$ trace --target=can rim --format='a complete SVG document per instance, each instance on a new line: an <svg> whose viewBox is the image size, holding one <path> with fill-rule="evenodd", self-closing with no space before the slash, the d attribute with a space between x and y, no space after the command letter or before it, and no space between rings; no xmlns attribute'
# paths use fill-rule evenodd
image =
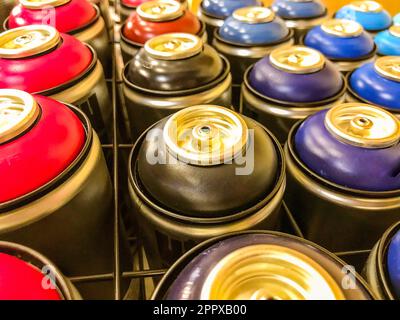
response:
<svg viewBox="0 0 400 320"><path fill-rule="evenodd" d="M364 30L361 24L353 20L345 19L329 19L321 24L321 29L326 33L338 37L345 38L356 37L362 34Z"/></svg>
<svg viewBox="0 0 400 320"><path fill-rule="evenodd" d="M395 37L400 38L400 25L392 25L389 29L389 33Z"/></svg>
<svg viewBox="0 0 400 320"><path fill-rule="evenodd" d="M322 53L317 50L304 46L297 45L287 48L278 48L272 51L269 56L269 60L274 67L278 69L289 73L300 74L307 74L317 72L324 68L326 59Z"/></svg>
<svg viewBox="0 0 400 320"><path fill-rule="evenodd" d="M163 133L163 138L170 153L179 160L191 164L202 166L212 166L221 164L230 161L243 152L249 139L247 125L241 116L224 107L213 105L196 105L181 110L172 115L167 121L164 126ZM228 134L230 139L225 139ZM234 139L232 142L232 135Z"/></svg>
<svg viewBox="0 0 400 320"><path fill-rule="evenodd" d="M249 6L247 7L243 7L235 10L232 15L234 19L244 23L253 24L269 23L274 20L276 15L274 11L268 7L260 6Z"/></svg>
<svg viewBox="0 0 400 320"><path fill-rule="evenodd" d="M379 107L371 105L356 102L354 103L345 103L332 108L328 111L325 117L325 126L330 133L340 141L354 146L372 149L380 149L392 146L400 141L400 120L396 118L393 114ZM391 125L388 124L390 120Z"/></svg>
<svg viewBox="0 0 400 320"><path fill-rule="evenodd" d="M11 59L25 58L40 54L52 49L60 43L61 39L60 33L53 27L45 25L29 25L27 26L19 27L14 29L10 29L0 34L0 58ZM2 46L12 41L17 43L15 44L21 46L20 48L5 48ZM38 39L35 44L35 39L29 36L32 32L35 36L38 32L46 39ZM27 44L29 44L25 47L22 47ZM22 42L19 45L18 42ZM29 45L31 41L33 43Z"/></svg>
<svg viewBox="0 0 400 320"><path fill-rule="evenodd" d="M400 82L400 56L382 56L377 59L374 64L374 67L377 73L383 77L387 79L392 80L398 82Z"/></svg>
<svg viewBox="0 0 400 320"><path fill-rule="evenodd" d="M142 19L153 22L161 22L173 20L178 18L184 14L185 10L183 5L179 1L171 0L155 0L153 1L148 1L141 4L137 7L136 12Z"/></svg>
<svg viewBox="0 0 400 320"><path fill-rule="evenodd" d="M35 123L39 116L40 112L40 108L32 95L21 90L9 89L0 89L0 116L3 120L0 119L0 144L2 144L16 138L25 132Z"/></svg>
<svg viewBox="0 0 400 320"><path fill-rule="evenodd" d="M371 1L369 0L365 1L361 0L363 1L354 1L349 4L350 7L354 10L360 12L370 13L369 12L375 13L383 11L383 6L379 3L375 1Z"/></svg>
<svg viewBox="0 0 400 320"><path fill-rule="evenodd" d="M275 300L281 300L289 295L291 299L298 299L313 300L317 299L328 300L344 300L344 295L341 289L330 274L320 264L304 254L291 248L274 244L253 244L231 251L226 255L208 272L200 293L200 300L213 300L238 299L237 293L246 287L246 296L240 295L240 299ZM252 276L261 278L255 286L253 277L250 284L248 278ZM279 288L279 283L284 284L286 289ZM309 279L314 279L310 285Z"/></svg>
<svg viewBox="0 0 400 320"><path fill-rule="evenodd" d="M165 60L180 60L184 59L189 58L201 52L203 48L203 43L202 39L195 35L190 34L186 33L169 33L167 34L161 35L153 38L147 41L144 46L144 50L152 57L156 59Z"/></svg>

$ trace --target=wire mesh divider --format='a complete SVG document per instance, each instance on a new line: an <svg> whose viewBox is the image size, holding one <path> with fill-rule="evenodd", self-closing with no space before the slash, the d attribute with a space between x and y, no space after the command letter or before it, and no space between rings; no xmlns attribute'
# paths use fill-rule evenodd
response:
<svg viewBox="0 0 400 320"><path fill-rule="evenodd" d="M144 254L140 237L135 236L135 231L132 222L128 217L132 209L129 208L129 196L127 192L127 163L123 160L128 158L128 155L133 146L133 142L129 140L123 132L127 132L126 123L121 120L121 111L124 107L121 95L121 89L122 81L119 73L121 69L116 61L120 61L119 32L119 20L120 0L115 0L111 8L114 24L114 36L110 45L114 46L113 55L113 78L107 80L112 98L113 118L113 133L114 137L112 143L102 145L108 164L113 184L114 247L114 271L109 273L84 276L86 275L71 277L70 279L73 283L92 282L113 281L114 285L114 290L113 295L115 300L121 300L121 279L140 279L141 286L139 299L144 299L149 298L149 293L146 289L145 279L151 278L155 284L158 278L166 273L167 269L153 269L145 268ZM139 262L136 267L131 270L121 270L120 257L120 228L123 225L129 232L128 234L133 253L139 257ZM360 272L369 254L370 250L362 250L358 251L340 252L334 253L349 264L355 267L358 272ZM283 216L282 227L278 230L304 238L305 238L298 224L284 202L282 206Z"/></svg>

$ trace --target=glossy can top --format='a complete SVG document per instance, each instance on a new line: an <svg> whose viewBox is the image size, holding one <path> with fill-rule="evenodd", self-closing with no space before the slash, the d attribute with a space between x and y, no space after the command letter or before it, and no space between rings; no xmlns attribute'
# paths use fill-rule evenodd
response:
<svg viewBox="0 0 400 320"><path fill-rule="evenodd" d="M249 73L248 80L250 86L257 92L266 97L281 101L306 103L319 101L333 97L340 92L344 84L341 74L332 63L328 60L318 51L314 49L301 46L293 46L285 49L278 48L272 51L270 55L260 60L254 65Z"/></svg>
<svg viewBox="0 0 400 320"><path fill-rule="evenodd" d="M91 50L85 45L75 38L65 34L60 34L53 28L49 26L39 25L32 25L9 30L0 34L0 88L18 89L33 93L42 92L52 89L67 83L76 78L85 72L93 60L93 56Z"/></svg>
<svg viewBox="0 0 400 320"><path fill-rule="evenodd" d="M251 208L275 192L282 169L276 143L263 128L253 121L225 108L211 105L187 107L155 125L142 142L137 159L137 176L147 195L163 208L184 217L217 218L234 215ZM251 164L251 170L245 174L236 174L244 167L243 163ZM154 162L150 155L158 154L157 158L163 161Z"/></svg>
<svg viewBox="0 0 400 320"><path fill-rule="evenodd" d="M344 19L355 20L363 26L366 31L380 31L389 28L392 23L391 15L382 7L382 5L375 1L354 1L349 4L345 6L338 10L335 17L340 19Z"/></svg>
<svg viewBox="0 0 400 320"><path fill-rule="evenodd" d="M143 44L148 40L159 35L170 33L178 32L194 34L198 34L201 29L201 23L195 15L185 8L185 6L177 1L171 0L157 0L143 3L138 7L136 12L133 12L127 20L123 27L123 35L129 40L136 43Z"/></svg>
<svg viewBox="0 0 400 320"><path fill-rule="evenodd" d="M224 19L230 16L235 10L243 7L252 6L257 6L261 4L261 2L257 0L203 0L201 3L201 10L206 14L212 16L216 18Z"/></svg>
<svg viewBox="0 0 400 320"><path fill-rule="evenodd" d="M352 20L340 19L333 19L325 21L322 25L313 28L307 33L304 39L304 44L309 47L316 49L323 53L327 58L339 60L354 59L361 59L373 55L375 47L373 38L368 33L364 31L362 26L358 23Z"/></svg>
<svg viewBox="0 0 400 320"><path fill-rule="evenodd" d="M396 294L398 299L400 299L400 231L397 232L393 237L390 242L387 253L387 268L390 281L393 289Z"/></svg>
<svg viewBox="0 0 400 320"><path fill-rule="evenodd" d="M26 195L47 184L61 174L77 157L82 150L85 140L85 130L81 121L71 110L61 103L51 99L39 96L33 96L23 91L8 89L0 89L0 172L3 188L0 188L0 204L6 203Z"/></svg>
<svg viewBox="0 0 400 320"><path fill-rule="evenodd" d="M375 38L375 42L378 48L378 53L381 55L395 55L400 56L400 25L395 25L386 30L381 32L377 34Z"/></svg>
<svg viewBox="0 0 400 320"><path fill-rule="evenodd" d="M226 41L241 45L266 45L276 43L282 40L289 35L289 31L282 19L276 16L274 12L270 8L264 7L246 7L235 10L232 16L228 17L224 22L223 26L219 30L219 36Z"/></svg>
<svg viewBox="0 0 400 320"><path fill-rule="evenodd" d="M12 11L9 17L8 24L9 29L28 25L43 24L55 24L56 29L60 32L70 33L85 27L96 18L97 14L96 10L90 2L86 0L22 0ZM54 9L46 9L49 5L54 7Z"/></svg>
<svg viewBox="0 0 400 320"><path fill-rule="evenodd" d="M15 256L0 252L0 300L62 300L62 297L56 288L47 288L43 287L43 281L45 274L35 266Z"/></svg>
<svg viewBox="0 0 400 320"><path fill-rule="evenodd" d="M372 298L359 281L355 282L356 287L352 291L353 296L341 288L341 273L343 265L329 254L313 244L282 233L252 231L223 237L201 244L183 257L172 268L167 275L171 277L172 283L163 297L156 296L155 299L176 300L236 300L321 300L366 299Z"/></svg>
<svg viewBox="0 0 400 320"><path fill-rule="evenodd" d="M294 138L295 151L301 161L318 176L341 187L364 191L387 191L400 190L400 176L399 172L400 154L400 122L395 116L381 108L369 105L357 103L349 103L334 107L328 111L321 111L307 118L298 128Z"/></svg>
<svg viewBox="0 0 400 320"><path fill-rule="evenodd" d="M144 90L153 90L165 92L178 91L191 89L203 86L210 83L224 72L224 65L222 60L216 51L211 46L204 44L200 38L191 34L179 33L172 33L159 36L147 41L145 45L134 57L125 70L127 80L135 86Z"/></svg>
<svg viewBox="0 0 400 320"><path fill-rule="evenodd" d="M400 57L396 56L388 56L384 57L380 57L374 62L366 64L356 70L350 75L349 82L349 86L352 92L365 101L374 104L391 109L397 112L400 108Z"/></svg>
<svg viewBox="0 0 400 320"><path fill-rule="evenodd" d="M327 10L325 6L318 0L277 0L273 3L272 8L277 14L284 19L303 19L316 18L325 15Z"/></svg>

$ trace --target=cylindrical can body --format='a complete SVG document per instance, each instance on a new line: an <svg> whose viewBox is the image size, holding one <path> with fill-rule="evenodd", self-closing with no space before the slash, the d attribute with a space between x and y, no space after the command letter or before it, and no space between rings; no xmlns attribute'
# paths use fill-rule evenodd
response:
<svg viewBox="0 0 400 320"><path fill-rule="evenodd" d="M318 111L330 108L343 102L345 97L346 84L344 78L331 62L327 60L319 53L312 49L299 46L295 46L287 48L279 48L275 50L268 56L260 60L254 65L249 67L244 76L242 87L240 111L244 114L258 121L271 130L282 144L286 141L289 132L294 123ZM316 69L308 69L301 67L302 62L296 58L293 67L291 62L281 64L278 60L285 55L300 57L305 56L315 57L315 62L320 61L320 66ZM299 71L292 71L298 67Z"/></svg>
<svg viewBox="0 0 400 320"><path fill-rule="evenodd" d="M91 71L86 74L77 82L75 84L63 86L58 89L41 92L39 94L47 95L52 98L61 101L75 105L85 113L90 119L102 142L111 142L113 134L112 123L112 109L110 103L111 100L101 64L98 60L93 66Z"/></svg>
<svg viewBox="0 0 400 320"><path fill-rule="evenodd" d="M145 42L159 35L170 33L190 33L202 38L205 43L207 42L207 35L204 22L202 22L181 3L173 0L157 0L155 1L147 1L140 5L137 9L123 24L120 31L122 57L125 64L130 61L140 48L144 46Z"/></svg>
<svg viewBox="0 0 400 320"><path fill-rule="evenodd" d="M34 8L25 3L20 3L11 13L4 25L5 29L10 29L25 26L43 24L54 26L60 32L67 33L92 46L95 50L104 68L107 77L111 77L112 67L112 48L107 27L98 7L86 0L71 0L60 6L48 7L49 3L45 1L39 1Z"/></svg>
<svg viewBox="0 0 400 320"><path fill-rule="evenodd" d="M285 196L286 203L299 225L305 237L335 252L370 249L388 227L400 218L400 199L398 173L398 147L393 139L398 135L398 120L391 114L377 107L355 103L340 105L328 111L319 112L293 127L285 147L285 152L288 170L288 190ZM379 129L379 121L366 121L362 132L355 129L356 123L373 113L385 120L387 125ZM368 134L369 128L376 128L383 136L366 142L362 137ZM342 122L343 126L339 129L331 124ZM341 131L349 127L348 135ZM346 120L339 115L348 115Z"/></svg>
<svg viewBox="0 0 400 320"><path fill-rule="evenodd" d="M293 35L293 31L287 29L283 21L273 13L271 9L264 7L246 7L234 11L233 15L227 18L221 28L215 30L214 38L212 45L217 51L228 59L231 66L232 80L232 103L236 110L239 110L241 86L246 71L248 67L267 55L274 49L284 47L288 47L294 44Z"/></svg>
<svg viewBox="0 0 400 320"><path fill-rule="evenodd" d="M93 3L97 5L100 10L102 16L107 28L108 31L109 29L110 40L112 36L113 25L113 21L111 17L110 10L109 0L91 0Z"/></svg>
<svg viewBox="0 0 400 320"><path fill-rule="evenodd" d="M61 101L78 106L90 119L94 128L104 143L112 140L112 110L108 90L101 63L98 61L95 51L90 47L85 45L73 37L65 34L60 34L51 26L27 26L10 30L0 34L1 39L10 39L9 46L4 46L0 54L1 73L1 88L17 89L48 96ZM63 72L58 72L66 63L70 67ZM43 37L40 42L36 38L39 34ZM26 38L30 40L19 41Z"/></svg>
<svg viewBox="0 0 400 320"><path fill-rule="evenodd" d="M371 252L364 269L364 275L372 290L375 293L376 297L382 300L396 300L399 298L398 267L399 252L398 241L399 223L396 223L387 230L376 244ZM392 275L390 272L397 273ZM395 277L397 281L391 281L394 280Z"/></svg>
<svg viewBox="0 0 400 320"><path fill-rule="evenodd" d="M231 76L228 71L218 84L214 87L201 92L182 92L182 96L170 97L159 95L149 95L133 90L126 81L124 83L123 90L130 128L133 138L137 138L149 127L161 119L189 106L199 104L212 104L231 107Z"/></svg>
<svg viewBox="0 0 400 320"><path fill-rule="evenodd" d="M285 187L284 165L280 147L276 140L267 130L250 119L244 117L242 125L250 130L252 135L247 142L240 140L251 146L246 153L249 157L242 159L249 171L241 173L237 172L239 158L228 159L222 164L196 166L186 162L179 155L174 156L171 150L162 151L164 146L168 145L165 133L170 124L183 114L187 114L189 118L200 110L203 114L192 121L203 124L201 128L208 134L218 131L212 122L216 113L221 114L220 123L222 127L225 115L233 115L230 119L242 119L242 117L229 109L213 106L206 105L187 108L156 124L138 139L131 153L129 165L129 191L135 210L135 214L141 226L150 262L154 267L169 266L185 252L196 244L212 237L239 230L256 229L275 229L280 223L280 207ZM160 139L158 154L167 156L167 164L152 164L151 156L157 147L156 139ZM165 185L176 185L172 188L166 189L157 182L157 175L164 176ZM217 186L222 178L226 188L232 191L228 194ZM193 188L203 190L201 195L195 196ZM170 192L179 186L180 194ZM250 186L242 191L243 185ZM239 130L231 133L238 134ZM163 139L160 134L164 132ZM193 179L183 178L189 176Z"/></svg>
<svg viewBox="0 0 400 320"><path fill-rule="evenodd" d="M352 20L340 19L330 19L323 22L321 26L313 27L300 41L305 45L320 51L337 66L342 73L350 72L364 64L375 60L376 48L374 41L368 33L364 31L362 26L358 23Z"/></svg>
<svg viewBox="0 0 400 320"><path fill-rule="evenodd" d="M39 253L27 247L15 243L0 241L0 259L2 262L0 269L0 274L2 278L0 300L82 300L80 294L68 278L64 276L52 262ZM44 282L46 276L48 281ZM10 289L8 285L12 286Z"/></svg>
<svg viewBox="0 0 400 320"><path fill-rule="evenodd" d="M99 9L96 6L97 15L97 19L88 27L79 31L71 33L74 36L81 41L86 43L90 45L96 51L98 58L101 63L103 67L105 76L110 79L112 78L112 60L113 54L112 50L113 46L110 40L110 35L104 20L100 15Z"/></svg>
<svg viewBox="0 0 400 320"><path fill-rule="evenodd" d="M309 241L283 233L267 231L241 231L222 236L203 242L181 257L169 270L159 283L152 297L153 300L202 300L206 299L229 300L369 300L374 298L365 282L354 270L346 269L344 262L328 251ZM343 270L350 273L353 280L351 287L343 287ZM314 270L313 275L309 274L309 270Z"/></svg>
<svg viewBox="0 0 400 320"><path fill-rule="evenodd" d="M287 27L293 29L295 34L295 42L299 43L301 38L312 28L324 22L329 17L327 8L318 0L308 0L304 1L292 0L276 0L272 5L272 9L283 19L285 20Z"/></svg>
<svg viewBox="0 0 400 320"><path fill-rule="evenodd" d="M4 179L14 176L18 180L17 172L13 174L10 170L19 170L30 163L30 171L25 172L25 185L8 182L10 188L2 193L0 225L0 239L26 245L41 252L53 260L69 277L78 276L88 276L113 272L114 245L113 240L112 187L100 142L89 121L83 113L74 107L64 105L54 100L39 96L34 96L35 105L40 106L41 116L36 125L17 139L8 141L2 145L1 153L4 160L9 162L10 150L19 155L19 161L8 169L1 161ZM113 285L110 281L98 283L81 283L77 286L84 297L95 299L113 298ZM131 260L126 238L121 240L121 267L130 270ZM3 90L8 97L13 97L15 90ZM60 118L68 122L69 130L62 129L65 124L60 123ZM129 285L129 281L123 281L122 288L125 293ZM66 161L73 161L64 169L60 165ZM80 147L70 147L74 141L79 141ZM36 169L38 165L47 169L46 173ZM51 143L47 152L43 152L46 143ZM45 140L49 130L54 137ZM44 162L31 161L33 156ZM69 157L70 150L77 150ZM32 97L26 93L22 96ZM42 145L37 145L39 139ZM63 146L58 145L62 142Z"/></svg>
<svg viewBox="0 0 400 320"><path fill-rule="evenodd" d="M177 111L189 106L197 104L216 104L227 107L231 107L231 82L230 65L226 58L218 55L214 49L207 44L203 44L200 38L189 34L169 34L156 37L154 41L166 39L166 46L172 38L177 42L182 38L198 43L201 52L194 52L191 57L166 60L162 57L153 57L146 46L139 51L132 61L125 66L123 73L123 90L125 102L132 138L137 139L144 130L159 120ZM203 65L208 63L208 68ZM146 43L152 43L152 39ZM148 68L149 62L152 68Z"/></svg>

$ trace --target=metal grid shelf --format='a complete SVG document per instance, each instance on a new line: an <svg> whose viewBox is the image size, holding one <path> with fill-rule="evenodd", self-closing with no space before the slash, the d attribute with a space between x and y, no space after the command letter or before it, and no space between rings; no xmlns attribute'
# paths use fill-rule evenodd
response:
<svg viewBox="0 0 400 320"><path fill-rule="evenodd" d="M128 216L131 212L129 206L129 196L127 190L127 165L126 160L129 153L133 146L133 142L127 138L125 122L120 120L122 119L121 110L123 110L123 100L120 95L122 82L120 78L120 73L122 60L120 51L118 35L119 29L119 20L120 0L115 0L111 10L115 21L114 28L114 37L112 44L114 48L113 53L113 78L107 80L112 97L114 138L112 144L104 144L102 145L108 164L114 187L113 207L114 223L114 269L112 273L92 275L88 276L83 275L69 278L73 283L113 281L114 285L114 299L118 300L122 300L120 283L122 278L136 279L140 279L140 293L139 298L144 299L149 298L151 292L145 282L146 279L151 279L155 285L158 278L166 273L167 269L161 269L157 270L145 268L145 261L140 237L134 236L140 234L140 230L136 230L134 225ZM119 227L123 224L128 233L133 255L138 258L138 262L132 270L121 270L120 258ZM360 251L337 252L336 255L360 272L369 254L370 250L364 250ZM282 224L280 231L288 233L304 238L304 236L297 223L285 204L283 203L282 209L284 214Z"/></svg>

